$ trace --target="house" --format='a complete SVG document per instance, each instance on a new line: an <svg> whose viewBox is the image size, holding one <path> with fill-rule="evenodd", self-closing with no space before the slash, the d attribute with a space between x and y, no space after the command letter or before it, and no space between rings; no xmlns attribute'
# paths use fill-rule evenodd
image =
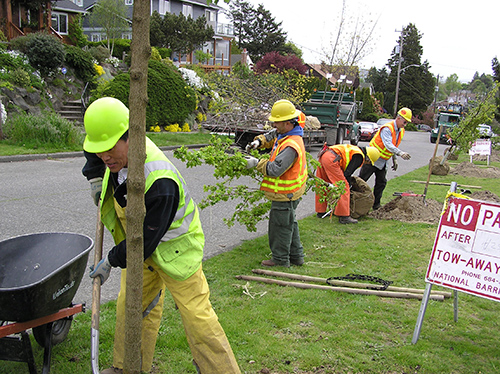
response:
<svg viewBox="0 0 500 374"><path fill-rule="evenodd" d="M49 1L45 2L39 2L42 6L30 8L28 5L21 5L12 0L0 0L0 19L6 20L0 24L0 28L9 41L14 38L28 34L33 32L44 31L54 35L67 44L71 44L68 35L68 29L70 24L79 14L83 15L85 12L82 7L69 0L61 0L53 2ZM50 24L45 21L50 18ZM74 0L77 2L82 0Z"/></svg>
<svg viewBox="0 0 500 374"><path fill-rule="evenodd" d="M231 25L218 22L220 6L213 4L207 4L206 0L151 0L151 14L156 10L161 16L167 13L178 14L182 14L187 17L189 16L194 19L204 15L207 20L208 25L212 26L215 33L212 41L206 43L203 47L203 51L214 57L206 64L201 65L206 70L230 70L231 62L230 47L230 43L234 36L233 26ZM100 28L90 26L88 22L84 21L83 29L89 41L99 41L103 40L107 37ZM131 23L133 11L133 0L123 0L127 8L127 18L131 27L122 33L122 38L127 39L131 39L132 35ZM196 59L193 52L186 56L182 56L174 55L181 65L184 63L200 63ZM85 12L91 12L97 1L95 0L82 0Z"/></svg>

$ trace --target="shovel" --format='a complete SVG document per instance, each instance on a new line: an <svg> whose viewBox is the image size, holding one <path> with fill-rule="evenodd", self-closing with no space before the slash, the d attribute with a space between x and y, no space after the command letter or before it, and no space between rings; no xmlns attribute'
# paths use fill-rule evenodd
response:
<svg viewBox="0 0 500 374"><path fill-rule="evenodd" d="M100 309L101 287L101 281L100 277L93 278L92 305L91 328L91 356L92 374L99 374L99 317ZM98 205L97 213L98 211L97 219L94 261L94 267L96 267L102 257L103 237L104 228L100 218L100 206Z"/></svg>

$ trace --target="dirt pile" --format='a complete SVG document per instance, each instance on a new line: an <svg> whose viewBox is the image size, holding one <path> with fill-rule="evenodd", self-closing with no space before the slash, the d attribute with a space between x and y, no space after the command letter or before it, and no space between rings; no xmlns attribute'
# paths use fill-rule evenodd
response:
<svg viewBox="0 0 500 374"><path fill-rule="evenodd" d="M443 203L430 199L426 199L424 204L424 198L422 197L401 196L394 199L377 210L369 213L368 216L376 219L391 220L398 220L404 222L414 223L418 222L427 223L438 223L442 209Z"/></svg>
<svg viewBox="0 0 500 374"><path fill-rule="evenodd" d="M500 197L499 197L495 194L487 190L483 190L485 191L475 191L469 195L466 195L472 199L477 200L485 201L489 202L500 203Z"/></svg>
<svg viewBox="0 0 500 374"><path fill-rule="evenodd" d="M459 175L467 177L484 178L500 178L500 169L496 167L487 167L489 168L480 167L467 161L459 164L454 167L450 172L450 174L455 175Z"/></svg>

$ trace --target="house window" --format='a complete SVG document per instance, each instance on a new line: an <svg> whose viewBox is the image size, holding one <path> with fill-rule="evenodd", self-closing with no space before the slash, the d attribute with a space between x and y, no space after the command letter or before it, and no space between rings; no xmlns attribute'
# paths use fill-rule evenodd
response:
<svg viewBox="0 0 500 374"><path fill-rule="evenodd" d="M125 0L125 5L133 5L133 0Z"/></svg>
<svg viewBox="0 0 500 374"><path fill-rule="evenodd" d="M215 22L216 20L216 12L212 10L205 10L205 17L208 23L209 22Z"/></svg>
<svg viewBox="0 0 500 374"><path fill-rule="evenodd" d="M53 12L52 15L52 28L56 30L59 34L66 34L68 33L67 26L68 25L67 20L68 17L67 14Z"/></svg>
<svg viewBox="0 0 500 374"><path fill-rule="evenodd" d="M93 34L95 33L91 34L91 41L94 42L100 42L101 40L101 35L99 34Z"/></svg>
<svg viewBox="0 0 500 374"><path fill-rule="evenodd" d="M193 10L192 5L187 4L183 4L182 13L187 19L188 16L192 16L190 17L193 18Z"/></svg>
<svg viewBox="0 0 500 374"><path fill-rule="evenodd" d="M161 15L165 15L166 13L170 13L170 1L168 0L159 0L159 14Z"/></svg>

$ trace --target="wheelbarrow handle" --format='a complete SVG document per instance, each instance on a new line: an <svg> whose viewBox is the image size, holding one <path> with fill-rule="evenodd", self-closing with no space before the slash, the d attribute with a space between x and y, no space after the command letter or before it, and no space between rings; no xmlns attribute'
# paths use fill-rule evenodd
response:
<svg viewBox="0 0 500 374"><path fill-rule="evenodd" d="M100 277L93 278L92 305L91 330L91 352L92 374L99 374L99 318L100 310L101 288L101 282ZM100 204L98 204L97 213L96 236L94 251L94 269L102 258L103 246L104 226L101 221L100 214Z"/></svg>

